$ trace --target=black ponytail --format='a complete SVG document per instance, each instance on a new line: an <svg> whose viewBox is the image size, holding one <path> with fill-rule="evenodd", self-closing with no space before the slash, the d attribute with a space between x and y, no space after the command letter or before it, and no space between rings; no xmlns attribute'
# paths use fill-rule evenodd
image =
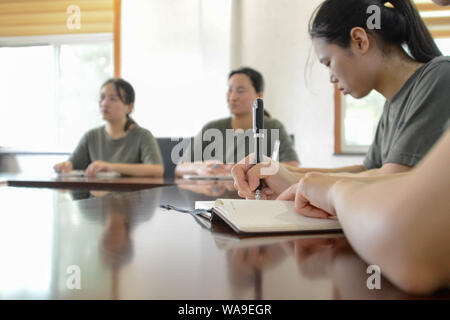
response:
<svg viewBox="0 0 450 320"><path fill-rule="evenodd" d="M416 61L425 63L442 54L437 46L419 14L414 4L409 0L392 0L388 1L380 0L326 0L318 7L311 18L309 25L309 33L312 38L324 38L327 42L336 44L344 48L348 47L350 43L350 32L353 28L358 27L365 29L367 33L373 35L377 41L381 40L389 44L406 45L410 54ZM380 29L369 29L367 26L367 21L370 16L367 12L368 7L375 5L380 8ZM384 5L391 4L392 6Z"/></svg>
<svg viewBox="0 0 450 320"><path fill-rule="evenodd" d="M133 88L130 83L120 78L111 78L102 85L102 89L106 84L113 84L117 94L119 98L125 105L128 105L135 102L135 92ZM128 131L131 125L136 124L136 123L127 113L127 120L124 127L124 132Z"/></svg>

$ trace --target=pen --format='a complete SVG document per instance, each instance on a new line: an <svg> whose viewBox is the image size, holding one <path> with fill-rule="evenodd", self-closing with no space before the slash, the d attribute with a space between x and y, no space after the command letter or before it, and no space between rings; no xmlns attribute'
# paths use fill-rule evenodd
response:
<svg viewBox="0 0 450 320"><path fill-rule="evenodd" d="M257 98L254 103L253 108L253 127L254 143L255 159L257 164L263 161L262 148L262 144L264 137L263 128L264 130L264 112L263 101L261 98ZM255 199L260 201L261 196L262 184L261 181L255 191Z"/></svg>

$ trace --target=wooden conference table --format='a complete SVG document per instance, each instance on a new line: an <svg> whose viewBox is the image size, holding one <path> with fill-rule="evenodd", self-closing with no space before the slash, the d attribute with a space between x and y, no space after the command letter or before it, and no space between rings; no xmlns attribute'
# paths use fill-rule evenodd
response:
<svg viewBox="0 0 450 320"><path fill-rule="evenodd" d="M235 198L236 194L230 183L199 182L130 192L122 192L0 187L0 250L2 257L0 268L0 299L383 299L416 298L402 293L382 277L380 290L369 290L366 285L368 277L367 266L350 247L342 234L321 234L255 237L239 237L223 224L213 225L213 231L207 228L190 215L166 210L159 207L163 203L192 209L196 200L213 200L218 197ZM437 298L449 298L449 293L441 293Z"/></svg>

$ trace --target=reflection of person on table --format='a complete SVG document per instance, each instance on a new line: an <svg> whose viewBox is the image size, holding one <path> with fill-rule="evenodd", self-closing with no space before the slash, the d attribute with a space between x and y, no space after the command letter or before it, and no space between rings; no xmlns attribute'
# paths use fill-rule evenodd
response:
<svg viewBox="0 0 450 320"><path fill-rule="evenodd" d="M274 267L283 261L286 255L279 245L275 244L276 245L268 245L231 249L226 252L229 267L228 269L232 283L240 289L251 287L253 286L255 290L255 299L262 299L262 272Z"/></svg>
<svg viewBox="0 0 450 320"><path fill-rule="evenodd" d="M256 98L262 98L264 91L264 80L262 75L256 70L249 68L242 68L231 72L228 79L229 89L227 93L227 101L232 117L217 120L207 123L195 138L195 145L201 146L201 152L203 153L210 143L209 141L203 141L203 133L209 130L218 130L222 135L224 147L222 157L215 156L213 159L205 159L202 154L202 159L194 159L194 147L192 146L183 154L182 162L177 165L176 170L176 174L179 178L186 174L192 174L213 176L222 175L229 175L231 170L232 164L242 160L242 155L238 152L238 148L245 148L244 156L248 156L250 146L245 143L235 143L234 147L226 145L226 131L231 129L235 130L235 134L243 137L244 133L237 134L236 130L250 131L253 126L253 104ZM298 166L298 158L293 146L293 144L283 124L279 121L268 116L265 111L264 124L264 128L268 130L265 138L268 144L268 150L273 151L271 143L276 141L271 141L271 129L278 129L280 144L279 157L280 161L293 166Z"/></svg>
<svg viewBox="0 0 450 320"><path fill-rule="evenodd" d="M108 214L105 223L105 229L102 237L101 244L102 252L104 253L104 257L111 265L117 265L122 263L131 257L132 249L132 243L129 234L129 226L128 215L119 211L117 212L112 212Z"/></svg>
<svg viewBox="0 0 450 320"><path fill-rule="evenodd" d="M162 160L158 144L150 131L137 125L129 115L133 111L135 95L134 90L129 83L121 79L111 79L102 84L99 104L102 115L107 125L88 131L83 137L68 161L56 164L53 169L57 172L67 173L73 170L85 170L85 174L94 176L98 173L111 171L130 176L142 176L163 177L163 171Z"/></svg>
<svg viewBox="0 0 450 320"><path fill-rule="evenodd" d="M311 238L301 239L285 243L281 245L289 255L293 255L295 258L300 271L306 278L331 278L333 285L333 299L404 299L409 297L397 289L388 281L381 279L381 290L370 290L367 286L367 280L370 275L367 272L368 265L354 252L344 237L332 238Z"/></svg>

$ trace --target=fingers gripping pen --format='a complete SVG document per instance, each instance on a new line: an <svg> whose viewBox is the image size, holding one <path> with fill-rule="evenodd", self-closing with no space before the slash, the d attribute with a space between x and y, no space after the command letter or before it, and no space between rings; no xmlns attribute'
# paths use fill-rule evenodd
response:
<svg viewBox="0 0 450 320"><path fill-rule="evenodd" d="M264 138L264 131L263 133L264 125L264 110L263 101L261 98L257 98L254 103L253 108L253 127L254 143L255 159L257 164L263 161L263 147L262 149ZM255 192L255 199L259 200L261 197L262 184L261 181Z"/></svg>

